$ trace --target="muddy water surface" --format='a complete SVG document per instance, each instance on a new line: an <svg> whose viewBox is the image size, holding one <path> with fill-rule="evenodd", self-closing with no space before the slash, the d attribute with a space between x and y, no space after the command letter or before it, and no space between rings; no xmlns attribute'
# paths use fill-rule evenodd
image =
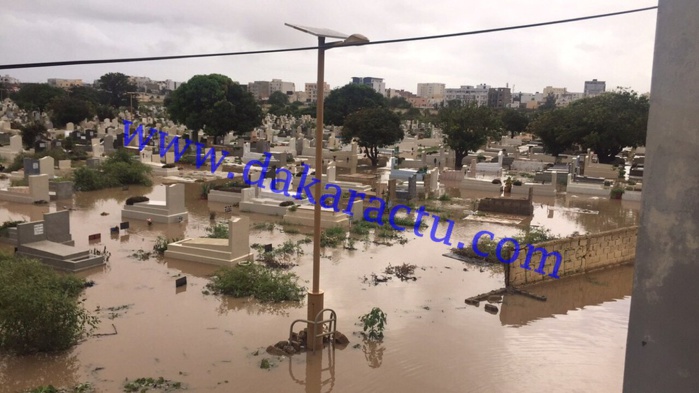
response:
<svg viewBox="0 0 699 393"><path fill-rule="evenodd" d="M222 208L199 200L200 184L188 184L189 223L148 225L132 219L130 229L110 238L108 227L119 224L121 207L126 197L143 193L154 199L165 199L162 187L109 190L77 194L73 201L60 201L41 207L0 202L0 219L41 219L41 213L72 206L71 219L72 233L78 247L106 248L113 254L107 266L79 274L97 283L85 291L86 307L100 316L99 337L90 337L67 353L21 357L0 357L0 393L11 392L43 384L66 385L90 381L102 392L120 392L124 378L163 377L186 383L193 392L329 392L399 391L404 392L530 392L547 391L612 392L621 390L626 332L633 268L623 267L531 289L550 298L545 304L517 296L506 296L497 316L463 303L465 298L504 286L499 269L483 269L441 256L449 247L409 234L407 245L379 246L357 242L357 251L325 250L322 260L321 287L326 291L325 304L338 312L338 329L351 337L349 347L278 360L258 350L287 337L291 320L305 317L305 302L269 306L245 299L221 298L201 293L215 267L189 262L152 258L143 261L129 256L140 249L150 251L157 236L180 237L202 236L209 223L209 208L218 212L218 220L231 216ZM561 197L538 201L532 224L544 226L561 235L612 229L638 223L638 205L591 198ZM358 334L357 317L379 306L389 315L386 336L382 343L364 342ZM375 286L364 282L363 277L382 272L388 264L417 264L417 281L402 282L396 279ZM458 223L452 238L468 242L477 231L486 229L501 237L518 232L517 226L463 220ZM251 230L251 243L281 243L288 238L301 239L303 234L287 235L277 229L270 231ZM310 286L312 260L310 243L293 270ZM186 290L175 290L174 279L182 273L189 278ZM261 358L272 359L275 366L270 371L259 368ZM87 236L101 232L103 242L89 246ZM252 216L253 221L275 221L266 216ZM126 306L110 312L106 308Z"/></svg>

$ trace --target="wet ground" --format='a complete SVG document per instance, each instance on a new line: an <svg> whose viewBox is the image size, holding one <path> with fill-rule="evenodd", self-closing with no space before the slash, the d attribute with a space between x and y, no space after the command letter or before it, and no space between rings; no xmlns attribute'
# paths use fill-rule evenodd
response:
<svg viewBox="0 0 699 393"><path fill-rule="evenodd" d="M148 225L132 220L129 230L111 238L108 227L119 224L121 207L128 196L143 194L155 199L165 199L161 187L118 189L76 194L73 201L52 202L49 206L31 206L0 202L0 220L41 219L41 213L72 206L71 231L78 247L106 248L113 254L107 266L79 274L97 283L84 293L88 310L100 309L101 323L97 333L113 335L93 336L64 354L0 358L0 393L11 392L44 384L65 385L91 381L101 392L119 392L125 378L162 377L183 382L196 392L355 392L378 391L415 392L612 392L621 390L633 267L622 267L533 288L532 292L546 295L549 300L543 303L518 296L506 296L497 316L463 303L465 298L504 286L502 274L441 256L449 247L410 234L406 245L381 246L357 242L358 251L325 250L321 263L321 288L325 290L325 305L338 312L338 329L350 337L349 347L280 359L256 351L287 337L291 320L306 317L305 302L270 306L245 299L222 298L201 293L215 267L188 262L154 258L139 260L129 256L140 249L150 251L157 236L180 237L204 236L211 208L222 219L236 213L198 199L202 185L187 184L188 223ZM561 197L537 200L532 224L548 227L558 235L606 230L637 224L640 204L585 197ZM374 307L381 307L389 316L383 343L368 343L352 333L360 330L356 320ZM467 241L479 230L490 230L500 237L517 233L519 226L459 219L452 238ZM375 286L362 281L363 277L382 272L388 264L415 263L418 281L392 280ZM303 234L288 235L277 230L251 230L251 243L281 243L288 238L301 239ZM310 286L312 257L310 243L293 270ZM179 274L189 277L186 290L176 290L174 280ZM275 366L269 371L258 367L262 358L272 359ZM102 243L88 245L88 234L102 233ZM268 216L251 216L253 222L275 221ZM444 205L467 203L454 198ZM450 189L453 196L471 197Z"/></svg>

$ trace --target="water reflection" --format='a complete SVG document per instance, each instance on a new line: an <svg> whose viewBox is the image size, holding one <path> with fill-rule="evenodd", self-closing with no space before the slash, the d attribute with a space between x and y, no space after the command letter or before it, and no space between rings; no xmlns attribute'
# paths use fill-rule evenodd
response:
<svg viewBox="0 0 699 393"><path fill-rule="evenodd" d="M502 325L523 326L537 319L551 317L557 314L565 314L569 311L610 301L621 299L631 295L633 276L633 266L625 265L562 280L549 281L526 289L530 292L548 297L544 303L524 296L505 294L501 308L500 319Z"/></svg>
<svg viewBox="0 0 699 393"><path fill-rule="evenodd" d="M368 364L372 368L379 368L382 364L383 360L383 356L386 349L383 345L383 341L376 341L372 340L364 339L362 345L362 351Z"/></svg>
<svg viewBox="0 0 699 393"><path fill-rule="evenodd" d="M279 303L263 303L251 298L236 298L228 296L219 296L221 301L218 307L218 315L224 315L231 311L236 312L243 310L247 312L247 314L252 315L268 314L286 317L290 317L289 311L302 308L305 302L295 302L287 301Z"/></svg>
<svg viewBox="0 0 699 393"><path fill-rule="evenodd" d="M319 393L322 391L326 393L332 392L335 386L335 349L333 345L326 345L325 349L314 353L311 351L306 352L306 362L305 379L298 378L294 373L294 358L289 359L289 377L296 383L305 386L305 392L310 393ZM327 366L324 368L323 360L324 352L327 352ZM326 371L328 376L324 377Z"/></svg>
<svg viewBox="0 0 699 393"><path fill-rule="evenodd" d="M73 386L80 382L77 376L80 366L77 357L72 351L59 354L42 354L12 357L8 356L0 356L0 393L7 393L21 391L43 385L66 386Z"/></svg>

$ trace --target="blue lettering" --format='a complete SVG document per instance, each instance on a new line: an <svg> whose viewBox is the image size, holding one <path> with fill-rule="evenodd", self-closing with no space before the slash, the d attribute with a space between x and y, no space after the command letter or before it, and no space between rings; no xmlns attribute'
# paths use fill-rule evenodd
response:
<svg viewBox="0 0 699 393"><path fill-rule="evenodd" d="M478 244L480 237L484 236L485 235L489 235L491 240L494 239L494 235L492 232L486 231L479 231L474 237L472 241L472 250L478 255L485 258L489 255L489 253L483 252L478 249Z"/></svg>
<svg viewBox="0 0 699 393"><path fill-rule="evenodd" d="M555 251L549 253L546 249L539 247L535 247L532 245L528 245L528 251L525 260L524 264L520 265L523 269L531 270L530 265L531 260L534 253L540 252L541 256L540 262L538 268L534 271L545 276L546 272L544 270L546 259L550 256L555 256L556 260L553 270L549 276L556 279L560 278L558 274L562 260L561 254Z"/></svg>
<svg viewBox="0 0 699 393"><path fill-rule="evenodd" d="M506 264L512 263L513 261L517 259L520 250L520 246L518 242L513 238L506 238L501 239L497 246L496 251L496 255L499 261ZM508 241L514 243L514 251L512 255L509 259L505 260L502 254L503 248Z"/></svg>
<svg viewBox="0 0 699 393"><path fill-rule="evenodd" d="M188 149L191 144L191 140L187 139L185 141L185 146L179 151L179 136L174 136L172 140L165 147L166 139L169 135L161 130L158 135L160 139L159 144L160 157L164 157L169 150L174 144L174 154L176 162L180 160L183 155Z"/></svg>
<svg viewBox="0 0 699 393"><path fill-rule="evenodd" d="M222 156L221 156L220 160L216 161L216 151L214 148L210 148L206 154L202 156L203 150L207 147L203 144L198 142L196 144L196 168L199 169L202 165L206 163L206 158L210 156L211 173L214 173L222 163L225 157L228 156L228 152L224 151L221 152Z"/></svg>
<svg viewBox="0 0 699 393"><path fill-rule="evenodd" d="M395 221L395 216L398 210L405 209L407 214L411 214L410 213L412 209L409 206L400 204L398 204L392 208L389 214L389 221L390 225L396 230L399 231L403 231L407 228L397 225Z"/></svg>

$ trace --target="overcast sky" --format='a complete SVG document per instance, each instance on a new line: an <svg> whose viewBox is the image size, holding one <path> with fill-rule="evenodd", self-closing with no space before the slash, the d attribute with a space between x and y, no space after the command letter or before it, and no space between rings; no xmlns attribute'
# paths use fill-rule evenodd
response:
<svg viewBox="0 0 699 393"><path fill-rule="evenodd" d="M658 5L656 0L583 0L397 1L260 0L254 1L229 0L215 1L125 0L106 5L104 0L60 1L5 0L0 18L0 60L1 64L244 51L316 45L314 37L284 26L284 22L333 29L347 34L360 33L375 41L389 39L451 33L571 18ZM584 80L606 80L608 90L617 86L630 87L640 92L649 92L657 10L644 12L567 24L463 37L395 44L333 49L326 54L326 81L334 88L347 84L352 76L371 76L383 78L388 88L404 89L415 92L418 82L440 82L452 87L485 83L495 86L515 85L515 91L531 92L542 91L545 86L567 87L569 91L583 91ZM222 73L241 83L277 78L296 83L296 90L303 90L303 83L316 81L316 52L290 53L133 63L1 70L23 82L45 82L47 78L80 78L90 83L109 71L161 80L185 81L197 74Z"/></svg>

